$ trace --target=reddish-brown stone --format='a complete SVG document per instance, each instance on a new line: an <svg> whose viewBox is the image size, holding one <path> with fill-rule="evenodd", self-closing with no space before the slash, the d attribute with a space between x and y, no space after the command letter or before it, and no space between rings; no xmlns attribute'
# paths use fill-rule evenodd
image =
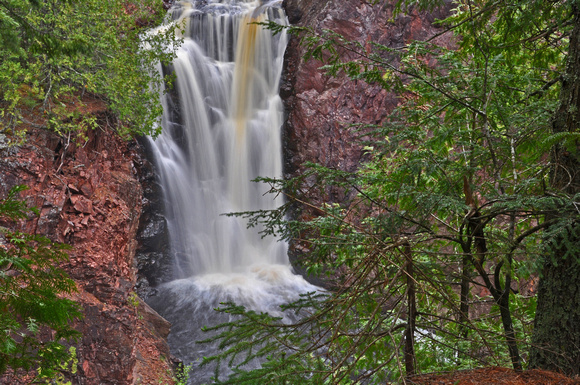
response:
<svg viewBox="0 0 580 385"><path fill-rule="evenodd" d="M168 323L136 298L130 296L136 282L136 270L134 260L136 245L135 236L141 212L142 189L136 177L131 146L109 130L97 129L88 133L88 140L76 144L46 131L28 127L29 133L25 145L0 149L0 196L4 196L11 187L18 184L26 184L30 189L21 194L40 210L41 215L19 224L21 230L45 235L55 241L71 244L70 261L63 266L77 283L79 292L73 295L83 308L84 318L75 322L75 328L83 334L77 349L79 358L78 371L71 380L73 384L145 384L172 383L169 350L165 341L169 327ZM4 380L12 384L27 383L28 379L23 375ZM103 107L91 112L103 119L107 114Z"/></svg>
<svg viewBox="0 0 580 385"><path fill-rule="evenodd" d="M398 103L398 95L387 91L376 84L369 84L361 80L353 81L343 74L332 77L327 76L320 68L324 63L312 59L307 62L304 57L308 47L301 46L298 38L292 37L285 56L285 65L281 87L281 95L284 101L286 116L284 128L284 172L286 177L295 177L303 174L306 162L316 163L329 168L351 172L356 171L365 158L359 128L354 128L352 124L381 125ZM300 26L306 26L318 33L327 29L343 35L347 39L358 43L369 53L374 42L392 48L401 47L413 40L423 40L441 31L432 23L448 14L451 2L447 0L447 6L430 14L412 11L405 15L393 16L393 2L378 2L374 5L365 0L284 0L284 5L291 23ZM303 191L308 190L304 199L318 207L324 202L335 202L348 206L356 196L356 192L343 189L326 187L321 194L316 188L316 180L306 180ZM292 242L290 249L290 257L298 271L300 255L308 248ZM298 207L293 216L307 220L321 214L312 208ZM339 50L343 60L360 59L360 57L347 50ZM381 60L387 60L396 65L397 56L385 53ZM318 285L328 284L315 280Z"/></svg>
<svg viewBox="0 0 580 385"><path fill-rule="evenodd" d="M517 372L511 369L498 367L479 368L478 369L452 372L441 374L429 374L414 376L407 379L407 384L420 385L525 385L576 385L580 384L580 379L567 377L559 373L541 370L529 370L521 372Z"/></svg>
<svg viewBox="0 0 580 385"><path fill-rule="evenodd" d="M353 81L343 75L332 77L326 76L320 68L322 63L315 60L305 61L304 56L306 48L300 45L297 37L290 41L286 54L286 63L281 91L287 114L284 130L285 144L286 175L293 176L302 174L304 162L314 162L328 167L349 171L356 171L364 157L357 130L350 126L355 123L368 124L381 124L387 115L398 103L398 95L386 91L376 84L368 84L362 81ZM431 36L438 31L432 21L445 15L445 9L429 14L414 12L393 18L393 5L380 2L375 5L363 0L344 1L340 0L285 0L284 4L291 23L312 28L316 32L329 29L341 34L347 39L361 44L369 51L373 42L392 48L400 47L414 39L421 40ZM343 59L360 58L348 52L342 52ZM326 200L341 201L345 196L328 196ZM384 57L389 61L397 59Z"/></svg>

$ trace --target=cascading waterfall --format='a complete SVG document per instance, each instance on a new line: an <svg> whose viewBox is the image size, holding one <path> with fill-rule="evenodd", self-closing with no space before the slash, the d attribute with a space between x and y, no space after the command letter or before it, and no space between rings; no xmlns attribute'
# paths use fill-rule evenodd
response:
<svg viewBox="0 0 580 385"><path fill-rule="evenodd" d="M197 345L195 341L209 337L199 332L201 327L227 321L226 315L212 311L220 302L232 301L254 310L279 314L279 305L298 299L299 294L316 290L301 277L293 274L288 261L286 244L271 237L262 238L259 228L248 229L245 219L222 215L226 213L277 208L283 198L267 195L267 186L250 181L257 177L278 177L282 176L281 145L282 105L278 92L284 52L287 40L284 32L277 35L257 24L269 20L285 24L286 18L279 1L199 0L191 2L180 2L169 12L175 22L184 23L184 41L172 66L175 76L176 98L164 97L163 133L151 143L164 193L174 266L175 280L160 287L156 296L150 299L151 305L173 324L169 341L173 354L188 363L196 364L202 356L211 354L211 347ZM197 371L192 374L192 383L204 383L210 379L211 368L205 372Z"/></svg>

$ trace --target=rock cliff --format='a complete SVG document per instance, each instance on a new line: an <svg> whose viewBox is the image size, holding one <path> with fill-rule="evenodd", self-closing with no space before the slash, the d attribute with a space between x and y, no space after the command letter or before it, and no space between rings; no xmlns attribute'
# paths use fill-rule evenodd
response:
<svg viewBox="0 0 580 385"><path fill-rule="evenodd" d="M134 143L124 142L106 126L111 119L102 103L96 100L86 100L88 108L85 112L96 116L101 128L88 132L88 138L59 137L45 130L29 126L26 141L23 145L3 148L0 152L0 196L4 196L11 187L18 184L26 184L30 189L24 193L29 203L40 209L40 216L20 223L20 230L44 235L55 241L71 244L70 259L64 267L77 284L79 292L73 296L82 305L84 318L76 322L75 328L83 334L77 350L79 360L77 373L70 379L73 384L172 384L169 351L165 339L169 331L169 325L134 294L136 271L134 259L137 243L135 237L141 213L143 192L136 175ZM16 376L2 379L3 383L26 383L26 376L20 374Z"/></svg>
<svg viewBox="0 0 580 385"><path fill-rule="evenodd" d="M284 101L286 116L284 128L284 142L285 178L291 178L303 174L306 162L316 163L329 168L351 172L355 171L365 159L361 139L362 132L352 124L380 125L398 103L398 95L387 91L376 84L369 84L363 81L353 81L343 74L333 77L328 77L320 67L324 64L316 60L305 60L307 48L294 36L287 47L281 90L281 95ZM374 42L391 48L402 47L412 40L425 40L440 30L433 23L448 14L452 2L446 1L446 6L429 14L413 11L405 15L393 16L393 2L378 2L374 4L364 0L343 1L339 0L284 0L284 6L291 24L310 28L319 35L325 28L342 35L348 40L360 43L369 53ZM344 208L349 205L356 193L352 190L334 188L316 189L316 180L306 180L303 189L306 200L316 206L326 202L340 203ZM299 259L304 247L291 243L290 258L297 270L301 271ZM317 215L316 209L296 207L293 215L298 218L307 219ZM355 53L343 49L340 56L344 60L360 59ZM325 286L333 284L313 279L314 283ZM383 57L396 63L397 57Z"/></svg>
<svg viewBox="0 0 580 385"><path fill-rule="evenodd" d="M136 290L139 296L145 300L155 293L157 285L171 280L173 272L169 243L169 234L164 212L164 201L162 188L158 180L152 154L146 138L141 138L139 149L135 154L135 163L143 192L141 219L136 237L137 243L137 248L135 257L138 271Z"/></svg>
<svg viewBox="0 0 580 385"><path fill-rule="evenodd" d="M304 60L306 49L297 38L292 38L286 52L286 63L281 90L287 116L284 129L285 137L285 171L287 176L296 176L302 172L304 162L313 162L329 167L347 171L355 171L364 157L359 138L360 133L350 126L355 123L370 124L381 124L387 115L398 104L398 95L383 90L379 85L351 80L343 75L332 77L326 76L320 68L323 63L315 60ZM290 21L294 25L311 27L317 34L326 29L332 30L370 50L373 42L393 48L401 47L412 40L423 40L434 35L439 30L432 22L443 17L448 13L448 6L429 14L414 12L393 17L393 2L379 2L373 5L363 0L346 1L336 0L285 0L284 4ZM356 55L344 51L343 59L356 59ZM346 197L328 196L331 201L342 201Z"/></svg>

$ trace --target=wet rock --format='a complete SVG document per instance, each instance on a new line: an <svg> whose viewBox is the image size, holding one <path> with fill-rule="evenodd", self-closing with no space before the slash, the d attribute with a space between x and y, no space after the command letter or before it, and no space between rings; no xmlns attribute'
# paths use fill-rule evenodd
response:
<svg viewBox="0 0 580 385"><path fill-rule="evenodd" d="M164 213L164 205L162 188L158 181L155 166L149 161L153 156L149 150L146 138L142 138L139 143L135 143L135 154L134 161L143 191L142 206L142 213L136 239L138 243L136 253L138 276L136 290L141 298L147 299L155 293L155 287L164 282L170 281L172 277L172 260L170 252L168 227Z"/></svg>
<svg viewBox="0 0 580 385"><path fill-rule="evenodd" d="M170 332L171 323L166 320L162 317L152 308L146 303L142 300L140 298L137 310L141 317L143 317L145 323L152 332L163 340L167 338ZM167 343L162 346L169 352Z"/></svg>

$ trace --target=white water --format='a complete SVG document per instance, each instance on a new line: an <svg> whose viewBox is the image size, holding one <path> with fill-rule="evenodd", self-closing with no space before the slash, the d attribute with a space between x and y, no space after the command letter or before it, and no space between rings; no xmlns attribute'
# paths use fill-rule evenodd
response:
<svg viewBox="0 0 580 385"><path fill-rule="evenodd" d="M281 147L282 105L278 92L284 52L288 40L284 33L273 36L271 31L252 23L270 20L285 24L286 19L279 1L264 4L258 1L209 1L182 2L170 12L176 22L185 23L185 40L173 64L179 103L175 106L170 97L164 98L163 132L155 141L151 140L164 192L172 255L175 261L175 280L161 287L157 296L152 299L152 305L173 324L170 344L175 355L187 362L195 361L209 353L195 344L195 340L207 337L198 333L201 326L226 321L211 310L221 302L232 301L254 310L279 314L279 305L299 299L299 294L317 289L293 273L287 257L287 245L271 237L262 238L258 229L247 229L246 221L237 217L226 217L224 213L277 208L281 204L280 197L268 196L266 186L250 181L257 177L280 177L282 173ZM207 374L197 374L192 383L201 383L209 378Z"/></svg>

